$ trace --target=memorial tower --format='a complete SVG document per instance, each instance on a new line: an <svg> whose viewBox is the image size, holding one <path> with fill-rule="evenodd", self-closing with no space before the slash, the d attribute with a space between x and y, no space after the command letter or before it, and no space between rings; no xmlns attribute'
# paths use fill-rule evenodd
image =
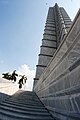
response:
<svg viewBox="0 0 80 120"><path fill-rule="evenodd" d="M63 42L64 37L67 33L72 23L70 18L67 13L63 7L59 7L57 3L56 3L54 7L50 7L48 13L45 26L43 37L42 42L42 46L41 44L40 48L41 46L40 51L38 62L38 65L36 65L36 74L34 80L34 85L37 81L37 79L38 81L40 77L43 72L47 66L49 62L53 56L56 50L61 42L62 40Z"/></svg>

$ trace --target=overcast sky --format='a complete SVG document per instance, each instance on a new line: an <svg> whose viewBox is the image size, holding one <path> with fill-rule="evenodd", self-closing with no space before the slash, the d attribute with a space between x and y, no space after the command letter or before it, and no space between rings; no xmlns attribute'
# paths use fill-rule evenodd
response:
<svg viewBox="0 0 80 120"><path fill-rule="evenodd" d="M48 8L54 6L56 2L58 5L64 7L67 12L72 20L75 16L80 6L80 0L0 0L0 74L3 72L13 71L15 69L18 71L22 72L22 73L27 75L31 82L33 77L34 77L35 72L35 68L38 60L38 55L40 50L41 40L43 36L44 27L48 10ZM27 83L28 87L30 85L32 88L32 85L31 85Z"/></svg>

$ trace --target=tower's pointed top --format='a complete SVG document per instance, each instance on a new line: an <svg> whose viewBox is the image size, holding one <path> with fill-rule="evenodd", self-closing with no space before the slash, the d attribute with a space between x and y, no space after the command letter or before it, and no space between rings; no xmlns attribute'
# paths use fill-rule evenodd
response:
<svg viewBox="0 0 80 120"><path fill-rule="evenodd" d="M57 3L55 3L55 8L58 8L59 7Z"/></svg>
<svg viewBox="0 0 80 120"><path fill-rule="evenodd" d="M55 6L58 6L57 2L56 4L55 2Z"/></svg>

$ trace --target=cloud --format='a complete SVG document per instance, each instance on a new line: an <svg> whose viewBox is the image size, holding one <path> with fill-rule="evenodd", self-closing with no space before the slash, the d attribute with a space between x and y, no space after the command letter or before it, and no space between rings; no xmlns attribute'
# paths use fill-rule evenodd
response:
<svg viewBox="0 0 80 120"><path fill-rule="evenodd" d="M26 75L27 77L27 81L25 85L23 87L24 90L28 90L31 91L33 87L33 79L35 75L35 70L31 70L28 65L24 64L25 65L21 65L21 68L20 66L16 72L20 75Z"/></svg>

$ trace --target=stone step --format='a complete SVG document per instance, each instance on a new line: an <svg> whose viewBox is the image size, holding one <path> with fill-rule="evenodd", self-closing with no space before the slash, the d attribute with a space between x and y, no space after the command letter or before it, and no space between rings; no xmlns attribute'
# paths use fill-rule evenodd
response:
<svg viewBox="0 0 80 120"><path fill-rule="evenodd" d="M45 107L43 106L34 106L27 104L23 104L16 102L5 101L6 104L11 104L17 106L22 106L23 108L23 106L28 108L41 109L45 109ZM4 103L4 102L3 101L3 103Z"/></svg>
<svg viewBox="0 0 80 120"><path fill-rule="evenodd" d="M44 116L38 115L40 116L33 115L35 116L31 115L26 115L21 113L17 114L16 112L13 112L5 110L1 110L0 113L0 119L3 120L21 120L19 119L24 120L52 120L54 119L50 116Z"/></svg>
<svg viewBox="0 0 80 120"><path fill-rule="evenodd" d="M26 98L32 100L33 99L37 101L38 99L39 101L39 98L34 96L27 96L23 95L25 96L21 95L20 96L12 97L10 98L17 99L25 99Z"/></svg>
<svg viewBox="0 0 80 120"><path fill-rule="evenodd" d="M14 94L12 97L16 98L18 95L18 97L23 96L28 96L38 98L36 94L36 93L31 94L19 93L18 94Z"/></svg>
<svg viewBox="0 0 80 120"><path fill-rule="evenodd" d="M27 115L31 115L36 116L34 115L39 116L44 116L42 117L46 116L50 116L51 115L47 112L43 112L45 113L41 112L39 112L35 111L37 112L33 111L27 111L19 109L14 108L7 106L9 107L0 105L0 110L5 111L6 111L18 114Z"/></svg>
<svg viewBox="0 0 80 120"><path fill-rule="evenodd" d="M28 101L34 102L33 101L37 103L42 101L38 100L40 99L31 98L27 97L29 98L26 97L22 98L15 98L11 97L10 99L12 100L16 100L25 101L23 100ZM23 97L23 96L22 95L22 97ZM6 100L7 100L7 99L6 98Z"/></svg>
<svg viewBox="0 0 80 120"><path fill-rule="evenodd" d="M0 104L0 119L3 120L54 120L50 114L41 102L35 93L31 92L33 93L29 92L31 93L24 91L26 92L22 91L19 91L16 93L11 97L2 101Z"/></svg>
<svg viewBox="0 0 80 120"><path fill-rule="evenodd" d="M12 97L14 99L20 99L25 100L23 99L28 99L32 100L32 99L36 101L39 101L39 98L33 96L29 97L31 96L24 96L20 95L22 96Z"/></svg>
<svg viewBox="0 0 80 120"><path fill-rule="evenodd" d="M28 96L27 94L18 93L16 94L15 94L10 98L16 100L16 99L19 100L26 100L33 101L33 100L37 102L39 102L40 101L36 94L35 93L31 95L30 96L28 92Z"/></svg>
<svg viewBox="0 0 80 120"><path fill-rule="evenodd" d="M43 113L48 111L45 109L40 109L42 108L39 109L35 108L37 109L28 107L23 106L13 105L14 104L1 103L0 106L5 106L17 109L26 110L24 111L28 111L41 112L39 113L43 112Z"/></svg>
<svg viewBox="0 0 80 120"><path fill-rule="evenodd" d="M18 92L20 91L16 92L14 95L13 94L11 98L14 99L22 99L22 100L26 98L27 98L28 101L28 99L33 100L34 99L35 100L39 100L40 101L36 94L34 92L30 93L32 92L29 93L28 91L24 92Z"/></svg>
<svg viewBox="0 0 80 120"><path fill-rule="evenodd" d="M20 98L16 99L18 98L11 98L12 100L16 100L25 101L23 100L28 101L34 102L33 101L37 103L38 102L40 102L40 100L33 98L35 99L30 99L26 97L24 99ZM23 96L22 95L22 97L23 97Z"/></svg>
<svg viewBox="0 0 80 120"><path fill-rule="evenodd" d="M3 102L14 103L16 103L17 105L17 103L25 105L38 106L42 107L43 105L43 104L39 102L39 103L32 102L28 101L23 101L23 102L16 100L10 100L10 99L6 101Z"/></svg>
<svg viewBox="0 0 80 120"><path fill-rule="evenodd" d="M17 91L14 95L13 93L12 97L15 97L19 95L19 96L24 95L28 96L28 95L37 97L35 92L30 91L32 92L28 91L19 91L21 90Z"/></svg>

